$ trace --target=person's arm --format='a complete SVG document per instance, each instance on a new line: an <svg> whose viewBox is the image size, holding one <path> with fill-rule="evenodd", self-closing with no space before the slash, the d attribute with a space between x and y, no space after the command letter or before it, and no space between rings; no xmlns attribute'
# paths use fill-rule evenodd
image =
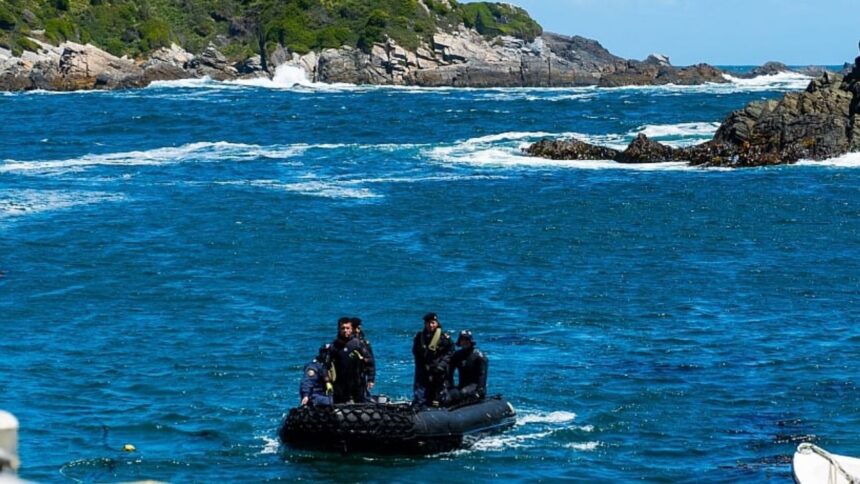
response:
<svg viewBox="0 0 860 484"><path fill-rule="evenodd" d="M376 374L376 367L374 355L371 345L369 341L365 340L364 344L366 352L365 359L365 365L367 377L367 383L368 389L372 389L375 384Z"/></svg>
<svg viewBox="0 0 860 484"><path fill-rule="evenodd" d="M478 384L477 393L479 398L485 398L487 391L488 361L485 355L482 354L480 360L479 367Z"/></svg>

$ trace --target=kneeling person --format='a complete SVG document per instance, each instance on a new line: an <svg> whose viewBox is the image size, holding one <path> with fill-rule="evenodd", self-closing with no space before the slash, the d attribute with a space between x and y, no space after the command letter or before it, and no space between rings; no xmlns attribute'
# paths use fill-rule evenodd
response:
<svg viewBox="0 0 860 484"><path fill-rule="evenodd" d="M328 406L333 405L332 390L332 386L329 379L326 361L330 350L329 345L324 345L320 349L317 357L305 366L304 370L304 374L300 384L300 389L301 405Z"/></svg>
<svg viewBox="0 0 860 484"><path fill-rule="evenodd" d="M475 341L470 331L461 331L456 344L462 348L455 352L451 359L450 366L451 370L449 378L453 387L454 373L458 372L459 380L456 386L449 391L449 404L454 404L466 400L481 400L485 398L488 366L488 360L475 346Z"/></svg>

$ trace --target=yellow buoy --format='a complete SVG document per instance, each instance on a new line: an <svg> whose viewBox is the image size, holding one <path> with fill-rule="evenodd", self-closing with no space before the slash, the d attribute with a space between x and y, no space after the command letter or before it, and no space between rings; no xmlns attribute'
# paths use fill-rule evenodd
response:
<svg viewBox="0 0 860 484"><path fill-rule="evenodd" d="M123 447L123 451L128 452L135 452L136 450L135 446L131 444L125 444Z"/></svg>

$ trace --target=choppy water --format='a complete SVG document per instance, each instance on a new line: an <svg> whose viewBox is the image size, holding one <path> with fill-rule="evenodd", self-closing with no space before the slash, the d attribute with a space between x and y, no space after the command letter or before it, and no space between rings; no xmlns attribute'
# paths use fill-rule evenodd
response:
<svg viewBox="0 0 860 484"><path fill-rule="evenodd" d="M112 481L150 479L178 481L349 480L511 480L786 481L791 473L787 459L799 441L812 440L839 453L860 455L860 396L856 358L860 349L860 155L790 167L733 171L691 169L679 164L623 166L606 161L557 162L523 157L519 148L542 137L571 134L621 147L639 132L680 146L708 139L732 108L804 87L805 80L783 76L717 86L608 89L400 89L318 86L284 89L276 82L250 86L193 81L126 92L62 94L36 93L0 95L3 135L0 140L0 405L21 418L22 477L39 481ZM295 403L301 367L334 332L339 315L361 315L378 356L381 393L406 398L411 382L410 342L424 312L433 310L448 330L472 329L490 360L490 391L504 393L520 411L517 427L470 450L418 459L328 455L279 449L275 438L282 414ZM133 455L120 452L126 442L138 447Z"/></svg>

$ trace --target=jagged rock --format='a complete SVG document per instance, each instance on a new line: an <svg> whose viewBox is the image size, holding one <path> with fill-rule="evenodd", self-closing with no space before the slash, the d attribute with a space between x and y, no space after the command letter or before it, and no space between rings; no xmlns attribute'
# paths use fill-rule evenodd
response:
<svg viewBox="0 0 860 484"><path fill-rule="evenodd" d="M247 75L266 74L262 64L261 55L255 55L241 62L236 63L234 67L240 74Z"/></svg>
<svg viewBox="0 0 860 484"><path fill-rule="evenodd" d="M649 139L643 134L639 134L629 145L626 149L613 159L621 163L647 163L669 161L676 161L676 150Z"/></svg>
<svg viewBox="0 0 860 484"><path fill-rule="evenodd" d="M761 66L755 68L751 71L747 77L754 77L775 75L780 73L792 71L784 64L779 62L771 61L767 62Z"/></svg>
<svg viewBox="0 0 860 484"><path fill-rule="evenodd" d="M214 42L210 42L206 48L199 55L195 57L186 64L185 69L194 70L200 76L207 76L216 80L226 80L235 78L239 73L233 66L229 65L226 58L217 48Z"/></svg>
<svg viewBox="0 0 860 484"><path fill-rule="evenodd" d="M671 64L668 56L661 54L651 54L645 59L644 63L651 64L663 67L664 66L670 66Z"/></svg>
<svg viewBox="0 0 860 484"><path fill-rule="evenodd" d="M196 57L173 42L170 47L163 47L151 53L148 60L143 64L144 68L160 63L173 65L185 69Z"/></svg>
<svg viewBox="0 0 860 484"><path fill-rule="evenodd" d="M620 154L617 150L593 145L573 138L558 140L545 139L531 145L526 150L527 153L534 156L558 160L609 160L616 159Z"/></svg>

